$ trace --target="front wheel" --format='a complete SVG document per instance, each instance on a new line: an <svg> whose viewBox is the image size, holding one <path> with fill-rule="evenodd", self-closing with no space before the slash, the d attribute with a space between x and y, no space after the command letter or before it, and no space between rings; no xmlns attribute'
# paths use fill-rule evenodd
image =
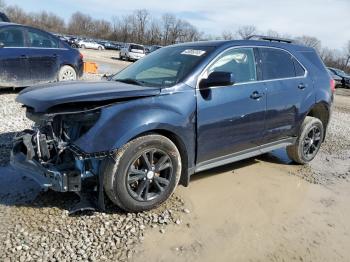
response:
<svg viewBox="0 0 350 262"><path fill-rule="evenodd" d="M103 164L102 173L104 177L104 186L106 193L110 200L124 210L134 212L142 212L156 207L168 199L175 189L179 181L181 173L181 158L178 150L174 143L166 137L158 135L147 135L135 139L131 141L118 150L115 156L115 161L108 160Z"/></svg>
<svg viewBox="0 0 350 262"><path fill-rule="evenodd" d="M316 155L319 150L324 138L324 127L321 121L317 118L307 116L304 121L301 128L301 132L295 144L287 147L287 153L289 157L295 162L301 164L305 164L309 162L314 159Z"/></svg>

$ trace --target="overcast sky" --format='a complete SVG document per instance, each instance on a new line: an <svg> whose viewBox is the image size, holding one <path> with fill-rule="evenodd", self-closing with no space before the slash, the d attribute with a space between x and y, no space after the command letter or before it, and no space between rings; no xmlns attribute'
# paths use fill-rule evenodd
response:
<svg viewBox="0 0 350 262"><path fill-rule="evenodd" d="M122 0L9 0L5 0L7 4L16 4L28 11L39 11L44 10L53 12L67 19L73 13L77 11L87 13L96 18L111 19L112 16L121 16L129 13L136 9L146 9L156 16L160 16L164 13L169 12L187 20L205 33L215 35L221 35L222 31L229 30L235 31L240 25L254 25L261 31L273 30L283 34L298 35L306 34L320 38L324 46L341 49L350 38L350 0Z"/></svg>

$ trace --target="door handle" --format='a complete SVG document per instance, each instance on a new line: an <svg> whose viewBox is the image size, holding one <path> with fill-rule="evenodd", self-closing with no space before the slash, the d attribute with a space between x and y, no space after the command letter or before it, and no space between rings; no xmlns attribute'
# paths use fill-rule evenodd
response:
<svg viewBox="0 0 350 262"><path fill-rule="evenodd" d="M28 56L26 55L21 55L20 58L23 59L28 59Z"/></svg>
<svg viewBox="0 0 350 262"><path fill-rule="evenodd" d="M57 54L53 54L53 57L56 58L59 56Z"/></svg>
<svg viewBox="0 0 350 262"><path fill-rule="evenodd" d="M298 86L298 88L302 90L306 88L306 85L304 83L300 83Z"/></svg>
<svg viewBox="0 0 350 262"><path fill-rule="evenodd" d="M264 94L257 92L259 91L254 91L250 96L250 98L256 100L260 99L263 95Z"/></svg>

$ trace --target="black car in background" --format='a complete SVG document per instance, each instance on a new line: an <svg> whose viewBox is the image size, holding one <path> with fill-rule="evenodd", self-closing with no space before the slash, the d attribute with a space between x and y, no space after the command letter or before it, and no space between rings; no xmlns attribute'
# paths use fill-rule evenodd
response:
<svg viewBox="0 0 350 262"><path fill-rule="evenodd" d="M1 12L0 13L0 22L10 22L10 20L5 13Z"/></svg>
<svg viewBox="0 0 350 262"><path fill-rule="evenodd" d="M163 48L161 47L163 46L154 45L146 47L145 51L147 55L148 54L149 54L161 48Z"/></svg>
<svg viewBox="0 0 350 262"><path fill-rule="evenodd" d="M17 24L0 22L0 87L24 87L39 83L44 83L58 81L76 80L83 75L83 57L78 50L74 49L50 33L31 27Z"/></svg>
<svg viewBox="0 0 350 262"><path fill-rule="evenodd" d="M121 45L114 42L108 41L98 41L99 44L103 45L106 50L119 50L121 49Z"/></svg>
<svg viewBox="0 0 350 262"><path fill-rule="evenodd" d="M350 75L347 74L342 70L335 68L328 67L328 71L329 70L334 74L342 79L341 82L341 86L344 88L350 88Z"/></svg>

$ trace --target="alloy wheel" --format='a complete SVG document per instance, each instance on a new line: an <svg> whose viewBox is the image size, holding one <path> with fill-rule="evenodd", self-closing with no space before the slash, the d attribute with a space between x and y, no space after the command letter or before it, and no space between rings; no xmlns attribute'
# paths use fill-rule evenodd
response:
<svg viewBox="0 0 350 262"><path fill-rule="evenodd" d="M131 196L135 199L139 201L150 201L155 199L161 195L170 184L171 179L173 175L173 165L171 159L169 155L163 151L158 149L152 149L145 151L134 160L129 167L127 173L127 188Z"/></svg>
<svg viewBox="0 0 350 262"><path fill-rule="evenodd" d="M321 131L318 126L313 126L309 131L303 141L303 153L306 159L312 159L316 154L321 144Z"/></svg>

